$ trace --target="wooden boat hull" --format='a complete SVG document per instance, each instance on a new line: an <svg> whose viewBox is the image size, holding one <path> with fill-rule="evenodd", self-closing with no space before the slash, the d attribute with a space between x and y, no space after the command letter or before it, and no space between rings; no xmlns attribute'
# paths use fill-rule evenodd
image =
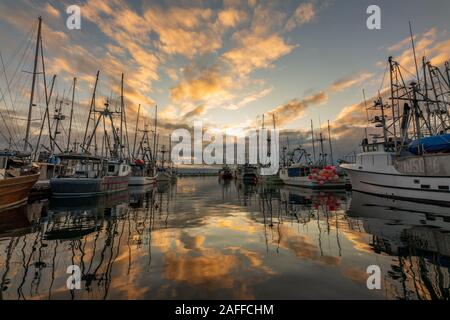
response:
<svg viewBox="0 0 450 320"><path fill-rule="evenodd" d="M39 174L32 175L22 176L19 177L0 180L0 211L20 205L26 202L28 198L30 192L33 186L39 178Z"/></svg>
<svg viewBox="0 0 450 320"><path fill-rule="evenodd" d="M129 182L129 176L109 176L102 178L56 178L51 180L52 193L54 197L88 197L127 190Z"/></svg>

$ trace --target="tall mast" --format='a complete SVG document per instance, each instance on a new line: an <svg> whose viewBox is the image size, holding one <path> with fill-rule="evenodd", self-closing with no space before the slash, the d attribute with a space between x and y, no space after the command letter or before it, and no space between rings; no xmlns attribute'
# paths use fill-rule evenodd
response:
<svg viewBox="0 0 450 320"><path fill-rule="evenodd" d="M367 121L369 124L369 114L368 110L366 97L364 88L362 91L363 95L364 103L364 105L366 112ZM368 135L367 126L365 129L365 137L368 143Z"/></svg>
<svg viewBox="0 0 450 320"><path fill-rule="evenodd" d="M429 131L430 135L436 134L432 131L431 125L432 121L431 120L431 115L432 113L430 107L428 91L428 84L426 72L427 69L426 60L424 56L422 60L423 76L424 85L423 92L424 92L423 96L425 100L426 104L427 116L427 122L429 126ZM436 125L434 129L435 131L436 129Z"/></svg>
<svg viewBox="0 0 450 320"><path fill-rule="evenodd" d="M413 91L413 103L414 111L415 129L417 137L416 137L418 141L422 138L420 122L421 111L418 102L417 94L418 92L418 85L417 83L413 83L411 84Z"/></svg>
<svg viewBox="0 0 450 320"><path fill-rule="evenodd" d="M395 62L393 61L393 57L391 56L388 61L389 61L390 73L390 85L391 95L392 119L393 123L394 141L396 148L397 146L397 141L396 116L396 111L395 94L395 90L398 90L398 88L395 88L394 83Z"/></svg>
<svg viewBox="0 0 450 320"><path fill-rule="evenodd" d="M154 141L154 146L153 150L155 151L154 159L154 163L156 166L157 156L157 123L157 119L158 107L156 104L155 108L155 112L154 127L154 136L153 143Z"/></svg>
<svg viewBox="0 0 450 320"><path fill-rule="evenodd" d="M315 145L314 132L313 121L311 118L311 133L312 141L313 153L313 157L315 163L316 161L316 154Z"/></svg>
<svg viewBox="0 0 450 320"><path fill-rule="evenodd" d="M417 62L415 46L414 37L413 35L411 22L409 21L410 34L412 46L414 58L415 65L416 71L417 80L418 82L420 78L419 75L418 63Z"/></svg>
<svg viewBox="0 0 450 320"><path fill-rule="evenodd" d="M447 62L446 60L445 65L446 70L448 85L450 90L450 68L448 60Z"/></svg>
<svg viewBox="0 0 450 320"><path fill-rule="evenodd" d="M96 93L99 77L99 75L100 71L97 71L96 78L93 91L90 107L89 114L87 119L85 131L83 139L83 146L82 148L86 151L84 152L88 152L89 147L85 148L86 144L90 146L92 138L91 136L89 143L87 143L87 136L89 125L91 118L91 117L93 113L95 118L95 106ZM93 121L95 126L96 122L96 121L94 117Z"/></svg>
<svg viewBox="0 0 450 320"><path fill-rule="evenodd" d="M78 78L74 77L73 82L72 98L71 105L71 109L69 127L68 138L66 151L69 152L70 148L71 138L72 126L73 118L73 114L74 104L75 94L77 79Z"/></svg>
<svg viewBox="0 0 450 320"><path fill-rule="evenodd" d="M124 75L122 72L121 81L121 95L120 122L120 158L124 159L123 158L124 149L123 136L123 127L124 115L123 111L124 107L124 98L123 94L124 84Z"/></svg>
<svg viewBox="0 0 450 320"><path fill-rule="evenodd" d="M49 107L49 103L52 95L55 82L56 78L55 74L52 79L50 90L50 93L47 95L47 90L46 88L46 93L47 97L46 98L46 108L43 119L41 125L40 132L39 134L35 152L34 157L35 160L39 160L36 158L38 152L43 130L45 123L46 119L48 123L49 137L50 148L52 149L53 142L52 141L52 136L50 122Z"/></svg>
<svg viewBox="0 0 450 320"><path fill-rule="evenodd" d="M132 156L134 159L136 156L135 152L136 146L136 144L138 132L139 118L140 120L140 113L141 105L139 104L137 116L135 129L134 142Z"/></svg>
<svg viewBox="0 0 450 320"><path fill-rule="evenodd" d="M323 139L323 135L321 131L320 134L320 140L321 154L322 158L324 155L324 150Z"/></svg>
<svg viewBox="0 0 450 320"><path fill-rule="evenodd" d="M169 145L168 156L169 166L171 166L171 154L172 146L171 135L169 135Z"/></svg>
<svg viewBox="0 0 450 320"><path fill-rule="evenodd" d="M330 122L328 119L328 131L329 141L330 155L331 165L334 165L333 152L331 137L331 133Z"/></svg>
<svg viewBox="0 0 450 320"><path fill-rule="evenodd" d="M382 98L380 94L379 92L379 97L377 102L375 104L381 108L381 122L383 129L383 134L384 144L387 145L388 138L387 135L386 119L385 114L384 106Z"/></svg>
<svg viewBox="0 0 450 320"><path fill-rule="evenodd" d="M53 154L54 150L55 145L59 150L61 153L62 151L58 144L56 140L57 137L60 133L59 129L60 121L65 119L64 115L62 115L62 106L64 101L63 101L65 94L64 92L62 99L60 100L59 101L59 109L54 111L58 111L57 112L54 116L55 121L56 119L56 124L53 139L53 144L52 152ZM55 102L55 106L57 106L58 102L58 95Z"/></svg>
<svg viewBox="0 0 450 320"><path fill-rule="evenodd" d="M27 125L24 143L24 152L28 151L30 132L32 116L32 110L34 103L34 98L36 81L37 71L38 57L41 40L42 21L42 17L40 16L39 15L38 22L38 29L36 45L34 64L33 71L32 85L28 112Z"/></svg>

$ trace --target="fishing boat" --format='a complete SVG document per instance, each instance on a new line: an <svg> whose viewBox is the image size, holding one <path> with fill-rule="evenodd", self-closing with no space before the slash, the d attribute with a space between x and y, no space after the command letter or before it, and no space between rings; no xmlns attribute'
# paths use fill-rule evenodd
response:
<svg viewBox="0 0 450 320"><path fill-rule="evenodd" d="M156 181L155 160L153 150L155 147L150 147L149 126L146 122L142 130L139 129L139 125L141 105L139 105L136 122L135 131L134 142L132 154L132 158L136 159L130 164L131 168L131 173L129 183L130 186L146 186L154 184ZM138 140L138 133L142 134L139 143ZM154 136L154 141L156 141L156 136ZM155 133L156 131L156 122L155 124Z"/></svg>
<svg viewBox="0 0 450 320"><path fill-rule="evenodd" d="M284 184L292 186L315 189L320 189L337 190L346 188L346 181L343 173L338 171L337 167L327 164L327 159L328 155L323 152L323 148L318 160L314 162L307 151L300 146L291 152L290 153L288 163L291 163L282 167L280 173L280 177Z"/></svg>
<svg viewBox="0 0 450 320"><path fill-rule="evenodd" d="M166 150L164 145L163 145L161 150L160 151L161 155L161 160L159 166L157 166L156 171L156 180L158 183L161 182L166 182L171 181L173 180L172 176L173 176L170 166L165 166L165 155L168 151ZM170 161L169 159L169 163L170 165Z"/></svg>
<svg viewBox="0 0 450 320"><path fill-rule="evenodd" d="M127 136L123 129L124 116L123 93L123 74L122 79L121 106L119 110L112 110L110 106L109 100L106 101L102 110L97 110L92 102L86 126L85 135L81 149L85 152L70 152L57 155L58 160L64 168L58 177L51 179L51 183L52 193L54 197L89 197L104 194L122 191L128 188L130 172L130 165L125 157L124 146L127 141ZM102 156L91 155L90 150L93 141L96 136L96 131L102 120L104 124L102 150ZM111 126L112 137L113 144L110 143L111 140L105 124L108 120ZM89 124L92 119L95 124L90 135L87 135ZM116 128L114 122L114 117L120 117L120 129ZM98 79L98 74L97 72L96 86Z"/></svg>
<svg viewBox="0 0 450 320"><path fill-rule="evenodd" d="M447 132L450 128L450 120L448 107L450 99L450 76L447 80L439 70L423 59L423 72L422 83L412 82L408 86L403 80L401 66L390 57L388 62L391 70L391 103L388 105L383 102L383 97L379 96L374 103L368 110L376 114L372 121L378 130L382 129L382 134L372 134L373 141L369 141L368 134L363 140L361 146L363 151L356 155L355 161L340 165L348 174L351 181L353 190L363 193L416 202L450 206L450 136ZM449 75L449 66L448 61L445 65L447 75ZM389 108L393 115L388 115ZM445 88L439 91L435 88Z"/></svg>
<svg viewBox="0 0 450 320"><path fill-rule="evenodd" d="M80 154L63 154L58 156L64 169L58 177L51 179L51 183L52 193L54 197L88 197L126 190L128 188L130 169L129 165L121 161L105 159L88 155Z"/></svg>
<svg viewBox="0 0 450 320"><path fill-rule="evenodd" d="M131 169L131 172L129 180L129 186L143 186L150 185L154 184L156 180L156 176L152 167L145 163L146 162L138 158L134 163L130 165Z"/></svg>
<svg viewBox="0 0 450 320"><path fill-rule="evenodd" d="M0 153L0 211L22 205L27 201L31 189L38 179L40 175L38 167L34 166L27 159L30 155L21 155L14 152L4 151Z"/></svg>
<svg viewBox="0 0 450 320"><path fill-rule="evenodd" d="M296 163L286 168L282 168L280 174L281 180L287 185L307 188L316 189L345 189L346 185L346 182L344 177L338 175L336 168L332 166L324 166L326 167L311 165L307 165L300 163Z"/></svg>

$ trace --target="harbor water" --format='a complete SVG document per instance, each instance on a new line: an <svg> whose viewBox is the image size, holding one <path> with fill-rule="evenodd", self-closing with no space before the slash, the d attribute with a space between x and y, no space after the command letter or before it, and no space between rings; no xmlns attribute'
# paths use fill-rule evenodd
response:
<svg viewBox="0 0 450 320"><path fill-rule="evenodd" d="M0 214L0 266L1 300L52 299L335 299L449 299L450 275L450 208L389 200L363 194L347 192L315 192L298 188L272 185L246 185L236 181L223 181L215 177L184 177L173 183L160 184L156 187L132 188L126 192L96 198L40 200ZM68 290L69 266L76 266L80 271L80 288ZM381 270L379 289L369 289L367 284L371 265Z"/></svg>

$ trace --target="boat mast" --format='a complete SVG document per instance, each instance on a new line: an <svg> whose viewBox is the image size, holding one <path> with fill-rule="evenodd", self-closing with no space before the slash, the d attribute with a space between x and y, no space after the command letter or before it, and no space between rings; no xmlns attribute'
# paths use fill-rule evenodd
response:
<svg viewBox="0 0 450 320"><path fill-rule="evenodd" d="M335 164L334 163L333 154L333 152L331 137L331 133L330 122L328 119L328 129L329 143L330 153L331 165Z"/></svg>
<svg viewBox="0 0 450 320"><path fill-rule="evenodd" d="M387 144L388 138L387 134L388 132L386 124L386 120L385 111L384 109L385 105L383 104L383 100L379 92L379 96L378 99L375 103L375 107L380 107L381 111L381 119L380 119L377 121L381 123L383 130L383 136L385 147Z"/></svg>
<svg viewBox="0 0 450 320"><path fill-rule="evenodd" d="M123 95L124 87L124 75L122 72L121 79L121 98L120 117L120 137L119 141L120 145L120 159L123 159L124 157L124 147L125 149L124 140L124 134L123 130L124 122L124 93Z"/></svg>
<svg viewBox="0 0 450 320"><path fill-rule="evenodd" d="M449 61L446 61L445 64L447 79L447 84L450 90L450 68Z"/></svg>
<svg viewBox="0 0 450 320"><path fill-rule="evenodd" d="M78 78L74 77L73 82L72 98L71 105L70 121L69 126L68 138L66 152L69 152L70 148L71 138L72 126L73 118L73 114L74 104L75 94L77 79Z"/></svg>
<svg viewBox="0 0 450 320"><path fill-rule="evenodd" d="M99 76L100 71L98 69L97 73L92 96L91 101L89 113L87 120L85 131L83 139L82 150L83 148L85 152L89 152L90 145L93 137L89 137L89 144L87 140L88 139L87 135L89 126L91 119L92 113L94 116L94 120L93 118L94 126L97 122L95 118L95 108L96 92L98 84ZM96 146L96 141L95 144Z"/></svg>
<svg viewBox="0 0 450 320"><path fill-rule="evenodd" d="M390 56L388 60L389 64L390 72L390 81L391 99L392 115L394 139L396 148L397 146L397 138L396 140L397 135L396 120L396 105L394 93L395 93L394 83L395 63L392 56Z"/></svg>
<svg viewBox="0 0 450 320"><path fill-rule="evenodd" d="M314 132L313 121L311 118L311 133L312 141L313 153L313 157L315 163L316 161L316 156L315 143Z"/></svg>
<svg viewBox="0 0 450 320"><path fill-rule="evenodd" d="M411 41L413 52L415 65L416 71L417 81L420 81L418 65L416 55L415 43L413 34L411 22L409 20L409 25Z"/></svg>
<svg viewBox="0 0 450 320"><path fill-rule="evenodd" d="M322 164L326 162L323 160L327 160L325 159L324 148L323 141L324 141L322 132L320 132L320 142L321 152L320 157Z"/></svg>
<svg viewBox="0 0 450 320"><path fill-rule="evenodd" d="M155 109L155 113L154 126L154 130L153 145L154 143L153 149L155 152L153 161L155 166L156 166L157 158L157 123L158 111L158 107L156 104Z"/></svg>
<svg viewBox="0 0 450 320"><path fill-rule="evenodd" d="M364 88L362 91L363 94L364 104L366 112L367 121L368 123L370 122L369 119L369 114L368 110L366 97ZM365 137L368 144L368 135L367 126L365 129Z"/></svg>
<svg viewBox="0 0 450 320"><path fill-rule="evenodd" d="M41 40L42 21L42 17L40 16L39 15L38 22L38 30L37 37L35 54L34 61L33 73L31 93L30 98L28 114L26 131L24 143L24 152L28 152L29 142L30 132L32 117L32 109L34 105L34 98L36 81L37 71L38 58Z"/></svg>
<svg viewBox="0 0 450 320"><path fill-rule="evenodd" d="M135 130L134 140L132 156L135 160L136 156L135 152L136 146L136 144L138 132L138 128L140 116L140 112L141 106L139 103L137 116Z"/></svg>
<svg viewBox="0 0 450 320"><path fill-rule="evenodd" d="M427 115L427 119L429 130L430 135L434 135L436 133L432 131L431 125L431 112L432 114L430 107L428 91L428 84L426 72L427 67L426 64L426 60L424 56L422 60L423 75L424 87L423 89L424 93L423 95L426 103ZM437 128L435 122L434 129L435 131Z"/></svg>
<svg viewBox="0 0 450 320"><path fill-rule="evenodd" d="M62 151L60 147L57 143L56 140L57 136L61 133L59 130L60 121L65 119L65 117L62 113L62 106L64 101L63 101L65 94L64 92L63 97L60 101L59 99L59 108L54 112L57 112L54 116L53 118L57 121L56 122L55 130L53 138L54 139L52 153L54 153L54 147L56 146L59 150L61 153ZM58 99L57 97L55 104L56 107L58 103Z"/></svg>
<svg viewBox="0 0 450 320"><path fill-rule="evenodd" d="M50 88L50 92L47 97L47 89L45 90L46 94L46 108L43 119L41 125L40 132L39 134L35 152L34 157L35 160L39 160L36 158L38 152L43 130L45 123L46 119L48 123L49 137L50 148L52 148L52 144L53 144L52 140L52 136L50 123L49 108L49 104L51 97L53 93L53 90L56 78L55 74L52 79L51 87ZM45 75L44 78L45 80Z"/></svg>

